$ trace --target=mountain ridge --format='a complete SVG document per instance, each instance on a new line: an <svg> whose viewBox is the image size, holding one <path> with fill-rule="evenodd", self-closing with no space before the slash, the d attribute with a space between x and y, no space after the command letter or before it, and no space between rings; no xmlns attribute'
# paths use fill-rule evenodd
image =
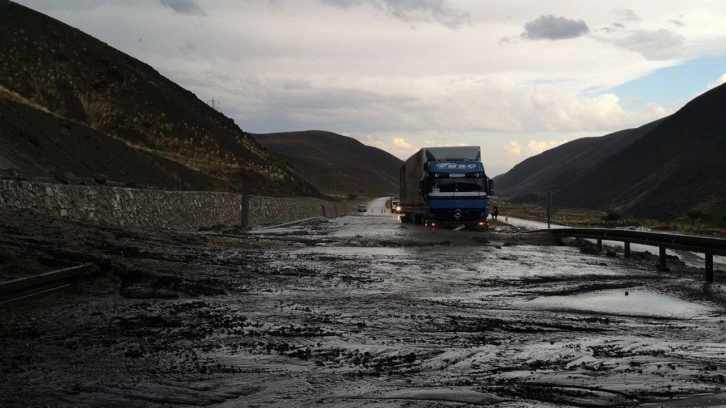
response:
<svg viewBox="0 0 726 408"><path fill-rule="evenodd" d="M695 98L674 114L634 129L629 129L594 138L578 139L529 158L496 179L499 195L517 201L540 202L547 191L554 193L556 206L603 210L615 210L640 218L670 219L680 217L692 208L720 214L726 206L726 182L721 178L726 172L726 163L722 152L726 151L726 116L720 108L726 104L726 85L721 85ZM578 166L572 165L573 156L579 157Z"/></svg>
<svg viewBox="0 0 726 408"><path fill-rule="evenodd" d="M43 121L56 121L59 128L67 125L64 121L81 124L101 134L108 136L143 154L151 154L167 159L157 161L158 173L173 172L179 169L172 162L187 168L184 173L192 176L189 183L176 183L179 188L204 189L212 186L217 190L273 195L301 195L321 197L320 192L279 158L261 146L230 119L156 71L149 65L117 50L83 32L28 8L9 1L0 2L0 50L5 58L0 67L1 98L51 113L55 118L43 116ZM5 136L11 139L23 139L31 129L24 130L10 115L5 115L6 127L15 129L15 134ZM128 182L139 176L130 172ZM108 142L105 147L119 147ZM87 166L97 166L89 160Z"/></svg>
<svg viewBox="0 0 726 408"><path fill-rule="evenodd" d="M324 193L335 196L356 195L398 195L398 169L402 161L389 153L375 147L365 145L356 139L327 131L308 130L306 131L270 133L264 134L251 134L255 139L268 149L282 156L292 164L303 176Z"/></svg>

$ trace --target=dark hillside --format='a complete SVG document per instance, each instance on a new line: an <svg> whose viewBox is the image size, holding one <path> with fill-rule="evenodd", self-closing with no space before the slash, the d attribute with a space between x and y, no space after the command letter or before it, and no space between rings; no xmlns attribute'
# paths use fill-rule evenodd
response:
<svg viewBox="0 0 726 408"><path fill-rule="evenodd" d="M599 163L622 151L660 123L660 119L636 129L628 129L600 137L590 137L578 139L559 146L527 159L508 172L495 178L497 194L502 196L521 199L529 197L539 203L548 191L557 191L587 175L591 169Z"/></svg>
<svg viewBox="0 0 726 408"><path fill-rule="evenodd" d="M579 180L558 193L561 199L576 206L593 207L599 202L611 206L617 206L636 216L666 219L681 216L690 209L696 208L718 214L723 214L726 207L726 113L723 108L726 104L726 86L722 85L707 92L690 102L675 114L667 118L621 153L610 158L591 170L589 180L608 180L601 190L592 191L589 195L580 194L587 184ZM606 178L598 175L612 175Z"/></svg>
<svg viewBox="0 0 726 408"><path fill-rule="evenodd" d="M402 161L394 156L375 147L367 146L352 138L325 131L303 131L252 135L266 148L285 157L301 174L323 192L332 195L346 195L351 193L361 195L396 195L398 190L398 170Z"/></svg>
<svg viewBox="0 0 726 408"><path fill-rule="evenodd" d="M190 92L178 86L147 65L69 26L15 3L3 1L0 5L0 87L23 103L86 126L120 141L138 151L160 156L202 174L203 178L219 180L214 184L221 189L271 195L300 195L319 196L319 192L278 158L263 148L231 120L207 105ZM98 153L97 160L104 160L103 154Z"/></svg>
<svg viewBox="0 0 726 408"><path fill-rule="evenodd" d="M173 190L213 190L217 188L220 181L159 156L136 150L117 140L77 122L73 122L10 100L0 98L0 168L14 168L20 170L21 176L36 175L48 175L58 171L69 172L88 180L98 173L105 175L109 181L156 187Z"/></svg>
<svg viewBox="0 0 726 408"><path fill-rule="evenodd" d="M726 85L722 85L697 97L673 115L638 128L619 132L598 138L580 139L550 150L524 161L507 173L497 178L497 190L499 195L515 200L540 202L547 190L555 194L555 206L562 207L597 209L612 209L641 218L668 219L682 216L692 208L722 216L726 207L726 113Z"/></svg>

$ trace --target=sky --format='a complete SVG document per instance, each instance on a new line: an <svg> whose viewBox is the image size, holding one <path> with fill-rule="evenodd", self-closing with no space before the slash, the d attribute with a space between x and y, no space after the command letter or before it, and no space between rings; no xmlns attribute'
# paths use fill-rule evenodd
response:
<svg viewBox="0 0 726 408"><path fill-rule="evenodd" d="M250 134L317 129L346 135L405 159L422 147L465 145L481 146L484 165L490 178L505 172L528 157L577 138L597 136L639 126L673 113L693 98L726 81L726 0L611 0L607 1L537 0L213 0L15 0L77 28L142 61L223 112Z"/></svg>

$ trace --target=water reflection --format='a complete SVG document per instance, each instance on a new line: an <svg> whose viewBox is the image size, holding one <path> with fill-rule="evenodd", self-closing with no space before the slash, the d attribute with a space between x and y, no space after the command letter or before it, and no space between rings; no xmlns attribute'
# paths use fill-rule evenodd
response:
<svg viewBox="0 0 726 408"><path fill-rule="evenodd" d="M672 296L643 290L626 290L618 289L593 292L574 296L545 296L536 298L526 303L525 307L532 307L565 310L572 310L612 314L680 318L708 317L717 311L713 307L685 301Z"/></svg>

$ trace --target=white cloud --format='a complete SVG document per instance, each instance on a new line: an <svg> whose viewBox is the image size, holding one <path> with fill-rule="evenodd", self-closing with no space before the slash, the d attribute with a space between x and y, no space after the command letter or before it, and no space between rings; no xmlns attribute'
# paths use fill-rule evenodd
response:
<svg viewBox="0 0 726 408"><path fill-rule="evenodd" d="M654 30L656 31L640 30L631 33L625 37L614 41L614 44L641 54L645 57L652 60L676 60L687 57L686 40L683 36L666 29Z"/></svg>
<svg viewBox="0 0 726 408"><path fill-rule="evenodd" d="M99 0L19 0L23 4L48 13L145 62L206 101L214 97L222 102L222 110L247 131L258 133L288 130L320 129L338 132L345 131L362 141L404 158L420 147L447 144L479 144L492 162L504 157L496 166L504 171L532 152L529 141L554 141L600 135L650 122L676 110L671 101L642 98L637 106L619 99L610 89L692 57L726 53L726 34L718 28L726 25L726 2L691 1L685 10L681 0L662 0L656 8L645 0L581 2L526 0L493 4L470 0L193 0L125 1ZM563 41L530 41L534 38L567 39ZM697 95L701 89L683 91Z"/></svg>
<svg viewBox="0 0 726 408"><path fill-rule="evenodd" d="M347 9L357 6L371 6L375 8L383 10L388 14L403 21L410 22L436 22L452 28L456 28L469 21L469 14L466 12L451 5L449 1L445 0L322 0L323 3Z"/></svg>
<svg viewBox="0 0 726 408"><path fill-rule="evenodd" d="M504 150L508 152L511 155L516 156L520 156L522 152L521 144L517 141L511 140L504 145Z"/></svg>
<svg viewBox="0 0 726 408"><path fill-rule="evenodd" d="M371 135L368 135L362 138L357 137L352 134L348 136L358 139L362 143L367 144L365 145L372 146L383 150L390 151L391 146L384 142L384 141L377 138Z"/></svg>
<svg viewBox="0 0 726 408"><path fill-rule="evenodd" d="M708 83L708 89L712 89L726 83L726 73L725 73L721 75L714 81Z"/></svg>
<svg viewBox="0 0 726 408"><path fill-rule="evenodd" d="M614 7L608 13L616 18L616 22L621 24L625 22L636 22L642 19L631 9L619 7Z"/></svg>
<svg viewBox="0 0 726 408"><path fill-rule="evenodd" d="M568 142L571 140L565 139L561 140L530 140L527 145L530 155L535 155Z"/></svg>
<svg viewBox="0 0 726 408"><path fill-rule="evenodd" d="M410 143L409 143L402 138L397 137L393 139L393 145L398 148L407 149L411 149L415 147Z"/></svg>
<svg viewBox="0 0 726 408"><path fill-rule="evenodd" d="M404 138L395 136L390 138L383 137L383 138L368 134L364 136L348 135L367 145L375 147L388 152L397 157L403 160L407 158L419 149L419 146L415 146L405 140Z"/></svg>

